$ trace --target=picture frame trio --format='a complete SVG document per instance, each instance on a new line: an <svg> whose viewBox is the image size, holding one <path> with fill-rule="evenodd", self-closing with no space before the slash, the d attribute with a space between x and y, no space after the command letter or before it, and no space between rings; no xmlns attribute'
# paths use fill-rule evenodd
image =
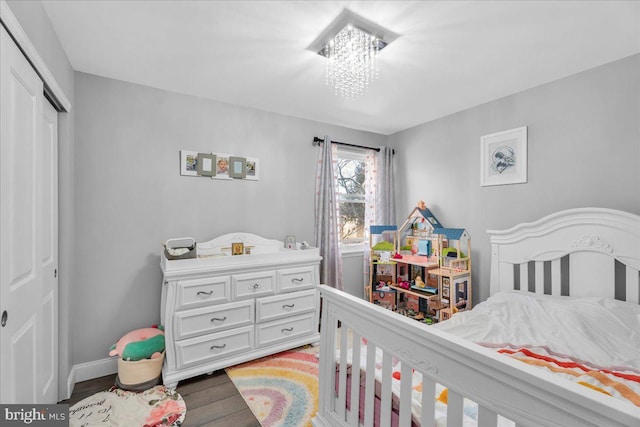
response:
<svg viewBox="0 0 640 427"><path fill-rule="evenodd" d="M222 153L204 153L188 150L180 150L180 174L184 176L196 176L209 177L213 179L222 180L242 179L247 180L259 180L259 159L255 158L234 156L230 154Z"/></svg>

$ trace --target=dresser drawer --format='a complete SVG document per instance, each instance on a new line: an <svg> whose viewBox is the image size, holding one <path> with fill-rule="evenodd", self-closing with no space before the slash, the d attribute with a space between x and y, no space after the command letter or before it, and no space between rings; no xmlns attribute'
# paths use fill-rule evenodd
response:
<svg viewBox="0 0 640 427"><path fill-rule="evenodd" d="M256 347L263 347L275 344L281 342L297 338L317 332L318 328L315 320L315 313L308 314L274 321L256 325Z"/></svg>
<svg viewBox="0 0 640 427"><path fill-rule="evenodd" d="M256 299L256 323L259 323L299 314L315 310L316 306L316 293L314 289L310 290L264 298Z"/></svg>
<svg viewBox="0 0 640 427"><path fill-rule="evenodd" d="M252 325L231 330L176 342L177 369L188 367L204 363L212 360L223 359L239 353L250 351L253 347L254 335L254 326Z"/></svg>
<svg viewBox="0 0 640 427"><path fill-rule="evenodd" d="M176 339L182 339L211 333L247 325L253 324L254 318L254 305L252 300L243 301L201 308L176 313L175 318L175 333Z"/></svg>
<svg viewBox="0 0 640 427"><path fill-rule="evenodd" d="M275 294L276 288L276 274L275 270L270 270L268 271L264 271L231 276L231 292L233 300L252 298L271 295Z"/></svg>
<svg viewBox="0 0 640 427"><path fill-rule="evenodd" d="M191 308L222 303L229 302L230 286L230 276L220 276L216 277L210 277L177 281L177 310L189 309Z"/></svg>
<svg viewBox="0 0 640 427"><path fill-rule="evenodd" d="M301 267L278 270L278 274L279 292L289 292L312 288L316 285L316 275L314 266Z"/></svg>

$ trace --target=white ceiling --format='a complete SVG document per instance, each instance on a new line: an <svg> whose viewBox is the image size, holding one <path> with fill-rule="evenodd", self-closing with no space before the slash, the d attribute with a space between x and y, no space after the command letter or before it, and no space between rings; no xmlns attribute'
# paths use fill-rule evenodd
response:
<svg viewBox="0 0 640 427"><path fill-rule="evenodd" d="M302 118L388 134L640 52L640 1L366 1L362 2L320 1L47 1L42 1L73 68L78 71ZM363 97L352 101L337 97L325 83L325 58L305 49L343 9L347 8L401 35L378 56L379 77Z"/></svg>

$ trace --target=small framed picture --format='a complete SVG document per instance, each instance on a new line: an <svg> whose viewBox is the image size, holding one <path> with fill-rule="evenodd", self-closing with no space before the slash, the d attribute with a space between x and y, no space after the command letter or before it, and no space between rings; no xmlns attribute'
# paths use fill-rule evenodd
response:
<svg viewBox="0 0 640 427"><path fill-rule="evenodd" d="M232 243L232 255L243 255L244 253L244 244L240 242L235 242L237 243Z"/></svg>
<svg viewBox="0 0 640 427"><path fill-rule="evenodd" d="M198 176L198 151L182 150L180 152L180 174L184 176Z"/></svg>
<svg viewBox="0 0 640 427"><path fill-rule="evenodd" d="M488 186L523 183L527 182L527 126L483 136L481 138L481 151L480 155L481 167L481 173L480 182L481 186Z"/></svg>
<svg viewBox="0 0 640 427"><path fill-rule="evenodd" d="M213 154L202 153L198 153L197 158L197 171L198 175L203 176L214 176L216 172L216 166L215 168L216 160L216 156Z"/></svg>
<svg viewBox="0 0 640 427"><path fill-rule="evenodd" d="M216 156L215 167L215 174L211 176L214 179L230 180L229 169L230 160L231 155L223 153L212 153Z"/></svg>
<svg viewBox="0 0 640 427"><path fill-rule="evenodd" d="M246 158L242 157L235 157L233 156L229 158L229 176L232 178L244 179L246 175Z"/></svg>
<svg viewBox="0 0 640 427"><path fill-rule="evenodd" d="M442 297L448 299L450 295L449 285L447 283L446 286L443 282L442 295Z"/></svg>
<svg viewBox="0 0 640 427"><path fill-rule="evenodd" d="M260 173L259 159L255 158L246 158L246 174L245 179L248 180L255 180L255 181L259 180L259 171Z"/></svg>

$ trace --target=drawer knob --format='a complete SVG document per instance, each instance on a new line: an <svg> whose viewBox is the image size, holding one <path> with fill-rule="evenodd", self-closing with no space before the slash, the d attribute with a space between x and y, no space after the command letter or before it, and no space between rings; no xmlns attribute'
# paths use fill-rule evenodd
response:
<svg viewBox="0 0 640 427"><path fill-rule="evenodd" d="M254 283L256 284L253 284L250 288L256 289L260 288L260 284L258 283Z"/></svg>
<svg viewBox="0 0 640 427"><path fill-rule="evenodd" d="M222 318L217 318L215 317L211 319L211 322L217 321L224 322L227 318L227 316L226 316Z"/></svg>
<svg viewBox="0 0 640 427"><path fill-rule="evenodd" d="M290 332L292 332L294 328L292 327L290 328L285 328L281 329L281 333Z"/></svg>
<svg viewBox="0 0 640 427"><path fill-rule="evenodd" d="M198 291L197 294L199 296L207 296L207 297L212 295L213 293L213 291L207 291L209 292L203 291Z"/></svg>
<svg viewBox="0 0 640 427"><path fill-rule="evenodd" d="M295 304L285 304L281 307L284 309L291 309L295 307Z"/></svg>
<svg viewBox="0 0 640 427"><path fill-rule="evenodd" d="M302 278L292 278L291 280L292 282L296 282L300 283L304 281L304 279Z"/></svg>
<svg viewBox="0 0 640 427"><path fill-rule="evenodd" d="M224 349L226 346L226 344L222 344L224 345L212 345L210 349L212 350L219 349Z"/></svg>

